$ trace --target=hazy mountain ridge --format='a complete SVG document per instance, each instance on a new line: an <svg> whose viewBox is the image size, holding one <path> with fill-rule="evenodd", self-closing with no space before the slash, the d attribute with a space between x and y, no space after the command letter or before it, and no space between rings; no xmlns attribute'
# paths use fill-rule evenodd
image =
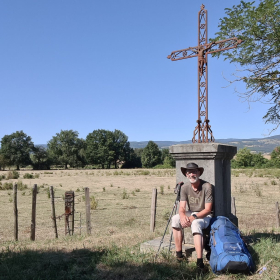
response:
<svg viewBox="0 0 280 280"><path fill-rule="evenodd" d="M217 139L216 138L215 143L219 143L237 146L238 150L246 147L252 151L253 152L266 154L270 154L273 150L275 147L280 146L280 135L275 135L277 136L273 136L264 138L241 139L230 138L228 139ZM169 146L180 144L189 144L193 141L189 140L187 141L154 141L161 149L171 147ZM143 148L147 145L148 141L140 141L142 142L131 141L129 145L133 148Z"/></svg>
<svg viewBox="0 0 280 280"><path fill-rule="evenodd" d="M241 139L230 138L228 139L217 139L216 138L215 143L219 143L231 145L235 146L239 149L246 147L252 151L253 152L265 154L270 154L273 150L275 147L280 146L280 135L276 135L276 136L267 137L263 138ZM187 141L154 141L161 149L166 148L168 148L173 145L182 144L189 144L193 141L189 140ZM135 149L136 148L145 148L149 141L130 141L130 146ZM47 145L45 144L36 144L36 146L40 146L47 147Z"/></svg>

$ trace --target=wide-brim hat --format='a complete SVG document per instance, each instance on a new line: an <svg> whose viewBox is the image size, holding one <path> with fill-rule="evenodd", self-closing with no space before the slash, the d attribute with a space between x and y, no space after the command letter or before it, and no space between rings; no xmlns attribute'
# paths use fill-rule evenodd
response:
<svg viewBox="0 0 280 280"><path fill-rule="evenodd" d="M185 177L186 172L191 170L198 169L200 173L200 175L202 175L204 171L204 168L203 167L199 167L197 164L193 163L189 163L185 166L187 167L181 167L181 171Z"/></svg>

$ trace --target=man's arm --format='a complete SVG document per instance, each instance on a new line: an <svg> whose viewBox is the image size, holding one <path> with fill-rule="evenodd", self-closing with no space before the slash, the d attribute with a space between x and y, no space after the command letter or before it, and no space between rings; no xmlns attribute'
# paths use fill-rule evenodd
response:
<svg viewBox="0 0 280 280"><path fill-rule="evenodd" d="M210 214L212 210L213 203L212 202L210 203L205 203L205 209L204 209L196 214L197 218L203 218ZM195 218L196 217L190 216L189 219L191 223L192 223L192 222Z"/></svg>
<svg viewBox="0 0 280 280"><path fill-rule="evenodd" d="M182 228L188 227L190 222L189 217L187 217L186 212L186 201L180 201L179 207L179 211L180 221Z"/></svg>

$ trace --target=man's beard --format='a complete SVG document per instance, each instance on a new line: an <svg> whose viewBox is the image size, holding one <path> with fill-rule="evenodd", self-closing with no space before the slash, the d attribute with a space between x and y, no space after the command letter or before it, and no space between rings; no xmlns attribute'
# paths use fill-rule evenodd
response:
<svg viewBox="0 0 280 280"><path fill-rule="evenodd" d="M192 184L196 183L199 179L199 177L197 176L193 176L189 178L190 183Z"/></svg>

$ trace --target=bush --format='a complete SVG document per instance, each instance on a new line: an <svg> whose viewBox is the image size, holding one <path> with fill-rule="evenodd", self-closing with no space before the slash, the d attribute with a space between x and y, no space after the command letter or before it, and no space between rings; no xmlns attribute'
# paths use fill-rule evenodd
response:
<svg viewBox="0 0 280 280"><path fill-rule="evenodd" d="M22 181L18 181L17 184L18 191L19 190L21 191L26 189L29 187L27 185L22 183Z"/></svg>
<svg viewBox="0 0 280 280"><path fill-rule="evenodd" d="M12 179L18 179L20 176L19 172L18 172L14 170L13 171L9 171L7 175L7 180Z"/></svg>
<svg viewBox="0 0 280 280"><path fill-rule="evenodd" d="M128 199L129 197L128 193L127 193L126 189L124 189L122 195L122 199Z"/></svg>
<svg viewBox="0 0 280 280"><path fill-rule="evenodd" d="M23 177L25 179L34 179L34 178L33 174L27 173L25 173Z"/></svg>
<svg viewBox="0 0 280 280"><path fill-rule="evenodd" d="M92 196L90 198L90 206L92 210L96 210L98 205L98 200L94 198L96 197Z"/></svg>
<svg viewBox="0 0 280 280"><path fill-rule="evenodd" d="M11 183L5 182L3 185L0 181L0 190L9 190L13 189L13 184Z"/></svg>

